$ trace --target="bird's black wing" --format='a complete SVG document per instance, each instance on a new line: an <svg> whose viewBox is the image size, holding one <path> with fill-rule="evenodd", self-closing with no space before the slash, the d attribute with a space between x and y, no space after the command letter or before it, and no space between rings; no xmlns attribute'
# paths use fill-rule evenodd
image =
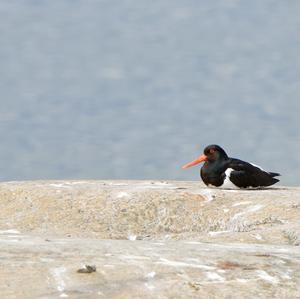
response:
<svg viewBox="0 0 300 299"><path fill-rule="evenodd" d="M270 173L263 170L257 166L241 160L231 158L228 162L228 168L234 169L230 174L230 180L236 185L242 188L251 187L256 187L269 186L274 184L280 180L273 177L280 175L277 173Z"/></svg>

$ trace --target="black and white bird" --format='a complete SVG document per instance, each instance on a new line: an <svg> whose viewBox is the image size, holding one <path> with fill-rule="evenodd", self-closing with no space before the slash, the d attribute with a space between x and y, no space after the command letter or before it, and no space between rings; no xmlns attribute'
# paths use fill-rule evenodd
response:
<svg viewBox="0 0 300 299"><path fill-rule="evenodd" d="M205 162L201 169L200 174L203 181L207 186L212 186L224 188L256 188L270 186L280 181L275 177L281 175L278 173L268 172L256 165L237 159L228 157L225 151L219 145L209 145L204 150L204 154L181 167L185 169L205 161Z"/></svg>

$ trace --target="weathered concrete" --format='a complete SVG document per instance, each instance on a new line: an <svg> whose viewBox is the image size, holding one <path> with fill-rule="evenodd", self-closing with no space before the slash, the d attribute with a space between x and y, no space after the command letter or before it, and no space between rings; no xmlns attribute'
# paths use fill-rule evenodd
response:
<svg viewBox="0 0 300 299"><path fill-rule="evenodd" d="M300 188L277 188L261 190L223 190L206 188L198 182L118 181L36 181L32 182L13 182L0 184L0 298L7 298L165 298L300 298L300 196ZM76 272L86 264L96 266L96 272L85 274Z"/></svg>

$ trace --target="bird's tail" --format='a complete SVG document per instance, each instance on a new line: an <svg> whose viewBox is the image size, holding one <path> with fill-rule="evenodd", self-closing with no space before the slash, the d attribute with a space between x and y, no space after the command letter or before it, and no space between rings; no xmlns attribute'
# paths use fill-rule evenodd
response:
<svg viewBox="0 0 300 299"><path fill-rule="evenodd" d="M271 177L281 176L281 174L279 173L270 172L268 173L272 176Z"/></svg>

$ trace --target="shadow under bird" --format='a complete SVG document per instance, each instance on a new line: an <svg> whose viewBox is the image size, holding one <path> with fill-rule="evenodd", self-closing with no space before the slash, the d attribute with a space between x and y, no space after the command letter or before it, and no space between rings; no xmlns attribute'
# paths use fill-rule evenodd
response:
<svg viewBox="0 0 300 299"><path fill-rule="evenodd" d="M203 181L207 186L212 186L224 188L256 188L270 186L280 181L275 177L281 175L278 173L268 172L256 165L237 159L228 157L225 151L219 145L209 145L204 150L204 154L181 167L185 169L203 162L205 162L200 171L200 174Z"/></svg>

